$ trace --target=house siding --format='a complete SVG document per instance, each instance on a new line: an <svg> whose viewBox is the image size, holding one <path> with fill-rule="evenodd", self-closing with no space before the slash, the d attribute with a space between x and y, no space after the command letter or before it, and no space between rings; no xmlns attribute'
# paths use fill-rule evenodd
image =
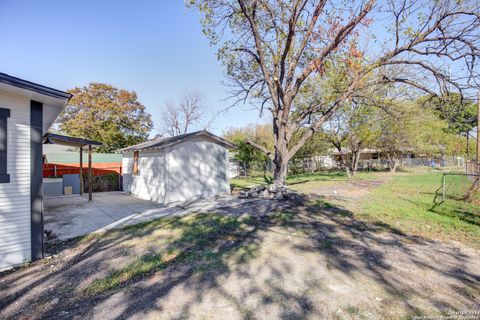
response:
<svg viewBox="0 0 480 320"><path fill-rule="evenodd" d="M227 194L229 191L229 186L227 170L228 168L228 150L209 139L199 137L174 146L168 154L167 163L167 181L166 202L182 201L200 198L210 197L216 195Z"/></svg>
<svg viewBox="0 0 480 320"><path fill-rule="evenodd" d="M228 168L228 150L208 138L198 137L158 151L139 151L139 175L132 175L133 167L133 153L123 153L123 183L124 190L143 199L164 203L189 200L229 193Z"/></svg>
<svg viewBox="0 0 480 320"><path fill-rule="evenodd" d="M128 153L123 155L122 163L123 175L123 190L137 196L142 199L148 200L161 203L165 202L165 152L160 152L142 151L139 153L138 166L138 174L133 176L133 153Z"/></svg>
<svg viewBox="0 0 480 320"><path fill-rule="evenodd" d="M7 173L10 174L10 183L0 183L0 270L16 265L20 264L31 259L30 213L31 209L30 196L30 183L31 179L30 166L30 100L22 97L10 95L0 92L0 107L10 109L10 117L7 121Z"/></svg>

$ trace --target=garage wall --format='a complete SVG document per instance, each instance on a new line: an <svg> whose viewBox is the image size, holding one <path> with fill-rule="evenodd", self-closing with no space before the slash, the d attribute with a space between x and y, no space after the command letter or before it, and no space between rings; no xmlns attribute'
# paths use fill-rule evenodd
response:
<svg viewBox="0 0 480 320"><path fill-rule="evenodd" d="M30 209L31 205L30 190L30 100L26 98L5 94L0 91L0 107L10 109L10 117L7 121L7 173L10 174L10 183L0 183L0 270L30 260L31 254L30 225Z"/></svg>
<svg viewBox="0 0 480 320"><path fill-rule="evenodd" d="M228 194L230 190L228 175L228 150L206 137L199 137L158 151L139 151L138 175L133 175L133 152L124 153L122 161L123 169L123 190L143 199L163 203L189 200L223 194Z"/></svg>
<svg viewBox="0 0 480 320"><path fill-rule="evenodd" d="M165 153L162 151L142 151L139 153L138 168L138 175L133 175L133 153L127 153L123 154L122 162L123 176L123 190L137 196L142 199L163 203L165 200Z"/></svg>
<svg viewBox="0 0 480 320"><path fill-rule="evenodd" d="M167 153L167 177L166 202L181 201L204 197L229 193L229 182L227 174L228 162L228 150L206 137L198 137L176 145Z"/></svg>

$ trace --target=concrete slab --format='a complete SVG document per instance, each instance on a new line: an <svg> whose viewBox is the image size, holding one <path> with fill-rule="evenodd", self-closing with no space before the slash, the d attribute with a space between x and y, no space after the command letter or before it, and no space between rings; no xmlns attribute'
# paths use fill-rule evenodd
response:
<svg viewBox="0 0 480 320"><path fill-rule="evenodd" d="M59 239L63 240L95 232L100 232L125 226L153 220L161 217L186 215L198 212L206 212L218 209L223 215L231 210L235 214L242 214L243 210L233 210L252 200L241 200L232 196L225 196L206 199L199 199L194 201L173 203L166 205L143 200L122 192L104 192L94 194L94 201L88 202L87 196L70 196L48 197L44 198L44 215L45 229L53 231Z"/></svg>

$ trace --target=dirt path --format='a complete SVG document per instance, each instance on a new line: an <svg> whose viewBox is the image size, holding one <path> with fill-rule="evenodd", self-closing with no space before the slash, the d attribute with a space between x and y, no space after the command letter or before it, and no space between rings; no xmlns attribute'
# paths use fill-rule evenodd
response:
<svg viewBox="0 0 480 320"><path fill-rule="evenodd" d="M312 188L309 193L309 194L321 197L326 201L330 203L340 205L351 210L357 207L362 199L369 194L375 189L391 178L387 175L379 175L378 179L356 180L342 181L335 184L327 184L323 186Z"/></svg>
<svg viewBox="0 0 480 320"><path fill-rule="evenodd" d="M298 205L277 209L260 201L235 209L235 216L211 214L178 218L114 232L78 243L71 243L56 256L0 278L0 319L290 319L396 319L419 315L440 315L456 310L480 312L480 252L465 246L452 247L440 242L422 240L386 226L375 226L356 220L349 211L312 205ZM221 213L228 214L228 208L221 208ZM140 271L147 271L138 276L134 275Z"/></svg>

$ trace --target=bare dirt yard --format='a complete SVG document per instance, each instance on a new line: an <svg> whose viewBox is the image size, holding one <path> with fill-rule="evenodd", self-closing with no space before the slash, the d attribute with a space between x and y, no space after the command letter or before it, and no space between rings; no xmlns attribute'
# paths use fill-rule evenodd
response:
<svg viewBox="0 0 480 320"><path fill-rule="evenodd" d="M338 185L316 190L302 203L289 203L260 200L241 204L234 209L226 207L182 217L165 218L93 236L50 244L50 251L58 252L52 257L0 277L0 318L23 319L326 319L399 319L422 315L431 316L448 315L455 311L480 312L480 250L464 244L441 242L407 234L386 224L361 222L348 210L326 204L324 196L345 197L351 185L342 183L342 191ZM364 195L382 183L370 181L356 187L355 192Z"/></svg>

